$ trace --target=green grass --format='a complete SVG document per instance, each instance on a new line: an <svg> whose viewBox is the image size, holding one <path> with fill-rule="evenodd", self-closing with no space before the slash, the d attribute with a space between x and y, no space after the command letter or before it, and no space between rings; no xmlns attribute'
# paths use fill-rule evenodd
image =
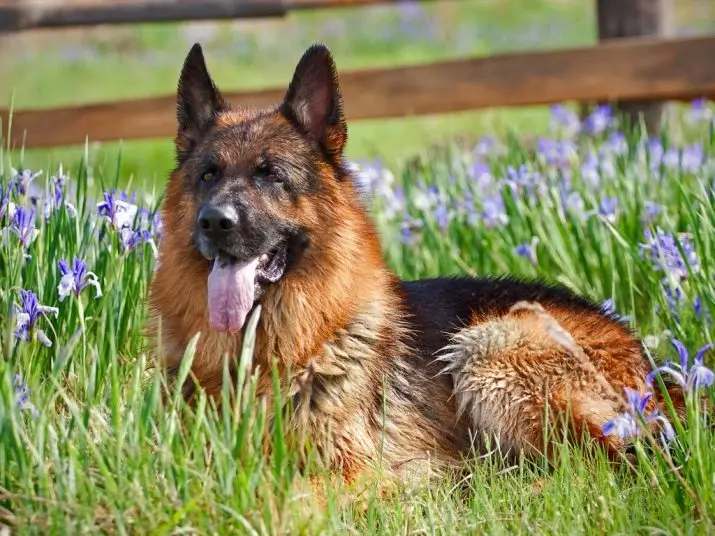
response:
<svg viewBox="0 0 715 536"><path fill-rule="evenodd" d="M65 208L37 221L39 237L24 251L11 233L0 248L0 344L4 357L0 362L0 522L14 525L13 533L264 534L513 534L712 533L715 508L715 436L696 411L684 428L673 421L679 434L667 451L654 450L645 442L636 442L636 470L608 462L598 449L573 447L560 440L554 468L540 461L505 467L494 454L469 463L467 475L451 475L430 485L398 489L396 495L382 499L370 492L348 503L351 491L335 483L329 489L326 509L311 504L297 470L299 457L282 420L267 426L265 405L254 401L255 380L248 372L251 353L250 340L241 356L240 405L219 414L202 399L193 413L177 397L164 406L159 400L160 375L151 369L152 353L141 333L147 313L144 301L155 261L149 243L124 252L115 229L96 216L96 194L122 182L124 171L104 173L98 168L70 168L71 201L79 210L74 218ZM676 138L663 138L664 147L703 146L702 165L649 165L645 141L631 137L623 154L601 154L601 187L590 186L580 169L590 152L612 146L600 138L585 137L561 168L548 163L513 132L483 157L449 144L396 171L392 186L383 170L384 195L375 193L372 206L389 264L404 278L460 273L495 274L508 273L560 282L598 301L613 299L619 314L628 315L657 362L676 358L669 339L677 337L693 352L713 339L715 234L715 135L712 127L684 125ZM657 227L668 233L688 233L699 262L683 272L683 299L671 309L662 290L660 265L642 252L643 232ZM37 321L54 345L45 348L35 339L20 341L12 333L16 323L11 306L20 302L19 289L33 290L43 305L58 307L58 313ZM81 256L97 275L104 294L96 299L93 287L60 302L58 259ZM541 192L534 199L525 191L513 197L501 179L520 166ZM502 191L507 220L490 227L482 214L486 202ZM20 408L12 377L19 373L32 389L29 399L39 413ZM580 194L584 208L564 209L561 187L565 170L571 171L570 195ZM592 214L605 195L619 200L614 220ZM516 253L515 248L537 236L536 263ZM496 181L478 180L472 171L476 159L486 164ZM3 154L2 185L6 186L16 154ZM663 206L653 221L644 221L646 200ZM418 223L409 239L402 240L401 227L404 220ZM259 438L271 434L273 455L263 455ZM398 206L392 195L403 186L407 205ZM192 354L188 348L182 371L186 374ZM139 195L140 206L155 209ZM14 194L18 205L28 201ZM41 186L49 171L36 180Z"/></svg>
<svg viewBox="0 0 715 536"><path fill-rule="evenodd" d="M193 413L177 397L164 406L158 400L160 377L152 368L152 350L142 335L147 313L145 301L155 261L149 243L124 252L116 230L95 215L101 192L115 187L139 191L138 204L153 211L174 161L171 140L138 141L0 154L0 183L5 194L12 167L45 170L36 183L42 187L63 162L77 217L62 208L45 221L38 215L39 236L24 252L4 216L0 255L0 524L13 525L13 533L239 534L701 534L712 533L715 508L715 437L696 412L672 443L665 458L644 442L637 443L635 471L607 461L599 450L560 442L554 468L540 460L506 467L493 455L469 463L466 475L451 475L431 485L398 489L396 496L381 498L371 491L350 502L353 491L333 482L324 509L311 503L297 469L299 457L282 422L268 426L264 405L255 403L249 344L240 358L242 402L233 412L217 413L202 400ZM631 139L626 154L599 157L601 164L615 169L594 189L579 172L589 153L604 145L603 139L584 138L566 167L573 173L569 191L580 194L584 208L563 210L562 175L533 151L532 137L548 132L547 109L488 110L399 120L351 122L348 154L353 159L381 157L395 174L389 193L404 188L406 206L376 192L372 207L390 266L404 278L454 274L511 274L557 281L600 302L609 298L647 342L655 362L677 358L670 339L680 339L692 353L713 339L715 234L715 139L712 128L678 125L662 138L666 148L702 144L706 163L694 170L664 165L652 170L644 160L644 140ZM426 7L431 15L440 10L435 38L402 30L392 7L299 14L284 24L221 24L204 45L209 66L221 88L240 89L287 83L301 50L317 39L329 44L341 69L422 62L502 51L590 44L595 38L592 1L466 0L448 8ZM48 37L44 48L20 47L0 61L0 103L22 108L173 93L181 63L193 39L182 34L178 25L148 25L78 38ZM679 284L684 296L673 308L662 290L663 271L641 248L645 230L658 227L667 233L687 232L699 262ZM498 180L523 164L544 188L536 201L474 178L472 151L443 140L458 135L472 141L484 133L495 134L501 145L482 159ZM54 345L16 339L11 305L20 303L20 288L34 291L42 304L59 308L37 323ZM97 275L104 294L96 299L93 287L60 302L58 260L80 256ZM483 216L484 203L503 192L507 222L488 227ZM615 221L591 214L606 195L619 200ZM536 263L518 254L514 249L538 237ZM18 373L32 390L23 404L13 380ZM654 221L644 222L646 200L663 206ZM263 455L259 441L266 432L272 436L273 456ZM416 227L406 241L401 231L406 219ZM91 53L90 59L72 61L75 53Z"/></svg>

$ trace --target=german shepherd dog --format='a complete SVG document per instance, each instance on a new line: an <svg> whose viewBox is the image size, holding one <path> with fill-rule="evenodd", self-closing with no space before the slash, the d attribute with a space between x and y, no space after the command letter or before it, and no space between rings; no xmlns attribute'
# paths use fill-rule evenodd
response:
<svg viewBox="0 0 715 536"><path fill-rule="evenodd" d="M224 360L239 355L247 315L260 303L253 365L259 367L259 396L273 394L271 363L276 362L287 397L295 396L295 384L310 375L310 395L294 401L306 416L299 425L330 467L349 482L379 459L395 478L410 469L459 467L466 453L486 449L484 438L492 437L503 453L552 455L544 434L550 419L564 415L567 428L615 453L624 451L625 443L615 435L603 435L603 425L625 410L624 387L644 392L650 367L640 343L628 327L595 304L561 287L509 278L441 278L401 282L382 259L379 237L343 154L348 132L336 70L330 50L320 44L311 46L301 57L282 101L267 108L234 107L226 101L210 77L199 43L187 55L178 84L177 166L171 174L162 208L164 231L150 297L154 324L160 322L163 364L174 379L188 342L200 332L190 378L180 387L190 405L200 390L216 401L222 389Z"/></svg>

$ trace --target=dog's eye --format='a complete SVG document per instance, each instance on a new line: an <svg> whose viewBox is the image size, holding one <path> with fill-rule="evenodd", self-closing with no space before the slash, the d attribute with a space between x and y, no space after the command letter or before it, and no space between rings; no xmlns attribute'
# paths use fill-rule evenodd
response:
<svg viewBox="0 0 715 536"><path fill-rule="evenodd" d="M214 180L218 175L218 170L215 165L211 165L204 169L200 176L201 182L210 182Z"/></svg>
<svg viewBox="0 0 715 536"><path fill-rule="evenodd" d="M283 183L282 175L266 161L260 161L256 166L255 173L257 178L264 181L268 181L279 184Z"/></svg>
<svg viewBox="0 0 715 536"><path fill-rule="evenodd" d="M263 177L267 176L271 174L271 168L269 164L267 162L261 161L256 166L256 172L259 176L263 176Z"/></svg>

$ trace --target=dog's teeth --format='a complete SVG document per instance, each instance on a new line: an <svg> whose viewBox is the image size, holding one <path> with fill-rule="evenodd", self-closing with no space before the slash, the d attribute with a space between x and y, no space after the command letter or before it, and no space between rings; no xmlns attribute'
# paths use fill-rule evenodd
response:
<svg viewBox="0 0 715 536"><path fill-rule="evenodd" d="M260 262L263 263L267 263L269 259L268 255L266 254L262 254L260 257Z"/></svg>

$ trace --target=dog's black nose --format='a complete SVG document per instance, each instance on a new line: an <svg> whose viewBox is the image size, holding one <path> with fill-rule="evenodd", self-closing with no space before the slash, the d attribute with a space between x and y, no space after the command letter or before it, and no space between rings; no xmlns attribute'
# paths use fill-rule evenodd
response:
<svg viewBox="0 0 715 536"><path fill-rule="evenodd" d="M229 205L221 205L207 204L200 209L197 220L199 226L202 230L217 233L227 232L235 228L238 223L238 215L235 209Z"/></svg>

